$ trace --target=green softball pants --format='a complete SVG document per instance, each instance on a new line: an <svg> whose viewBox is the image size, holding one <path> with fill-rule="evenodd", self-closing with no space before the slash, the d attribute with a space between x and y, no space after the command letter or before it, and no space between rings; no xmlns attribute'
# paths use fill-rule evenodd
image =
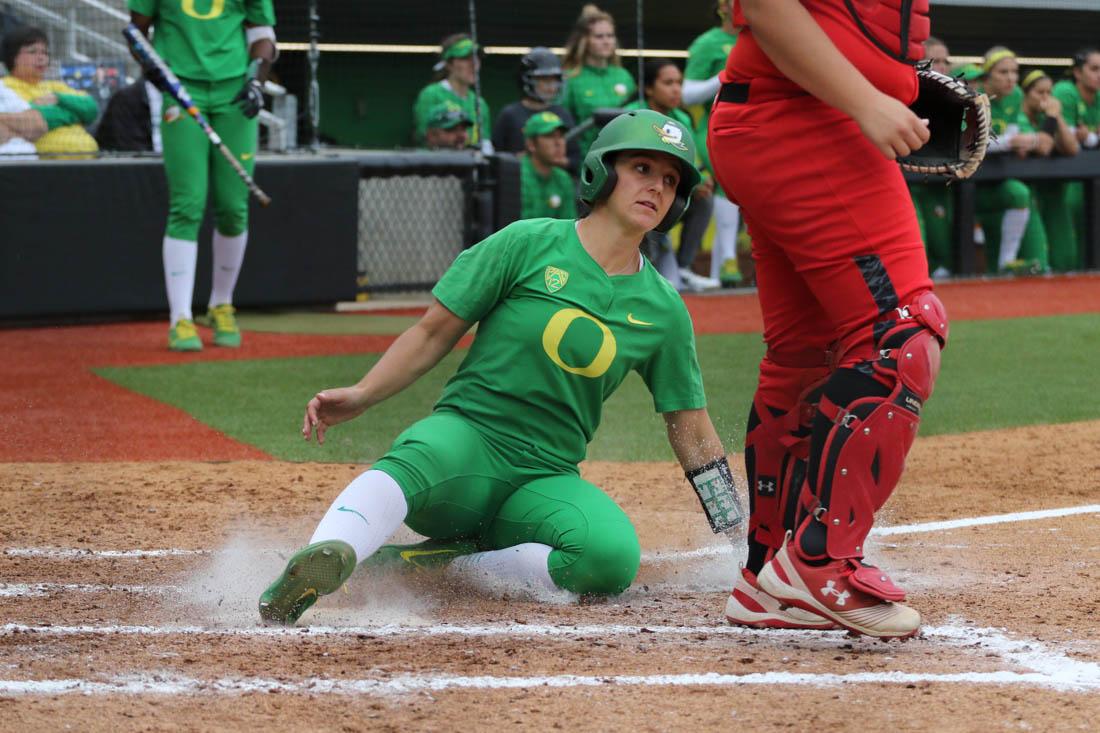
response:
<svg viewBox="0 0 1100 733"><path fill-rule="evenodd" d="M170 197L167 236L196 242L207 203L208 189L212 188L216 230L227 236L234 236L246 231L248 220L248 189L221 154L209 141L199 125L177 104L166 98L161 125L163 156ZM213 82L194 80L181 80L198 108L244 168L251 174L253 170L258 131L258 120L246 117L232 100L245 82L243 77Z"/></svg>
<svg viewBox="0 0 1100 733"><path fill-rule="evenodd" d="M640 545L632 523L620 507L599 488L581 478L576 467L557 466L534 446L502 442L455 413L438 412L414 424L398 437L387 454L372 466L392 477L403 490L410 508L405 523L412 530L433 539L475 539L483 550L495 550L533 541L553 547L548 560L549 575L560 588L580 594L616 594L626 589L635 578L640 564Z"/></svg>

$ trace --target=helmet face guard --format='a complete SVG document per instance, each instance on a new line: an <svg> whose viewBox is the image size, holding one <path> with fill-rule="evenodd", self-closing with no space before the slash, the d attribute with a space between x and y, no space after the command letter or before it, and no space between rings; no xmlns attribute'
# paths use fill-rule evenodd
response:
<svg viewBox="0 0 1100 733"><path fill-rule="evenodd" d="M692 192L702 179L695 162L696 152L691 131L675 120L652 110L631 110L619 116L604 127L588 152L581 166L581 200L591 206L608 198L618 182L613 160L616 154L623 151L641 151L665 153L673 156L680 164L681 176L673 202L664 218L654 229L665 233L674 226L688 209Z"/></svg>
<svg viewBox="0 0 1100 733"><path fill-rule="evenodd" d="M519 81L522 92L525 96L547 104L551 103L557 95L544 95L539 92L537 86L537 80L541 78L551 78L555 77L560 81L563 76L563 70L561 64L556 55L548 49L543 47L536 47L522 57L520 66Z"/></svg>

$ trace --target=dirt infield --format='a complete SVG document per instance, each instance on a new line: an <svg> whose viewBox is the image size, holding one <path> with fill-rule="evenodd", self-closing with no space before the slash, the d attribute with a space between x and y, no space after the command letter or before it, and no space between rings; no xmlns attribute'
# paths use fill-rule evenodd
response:
<svg viewBox="0 0 1100 733"><path fill-rule="evenodd" d="M314 628L284 632L257 627L254 606L260 589L282 564L281 554L304 541L329 501L361 467L277 462L0 464L0 501L11 510L0 533L5 548L0 563L0 710L5 729L57 729L63 720L82 730L158 729L483 730L516 723L526 729L629 730L723 729L738 724L757 730L856 729L957 730L1087 730L1100 713L1100 550L1096 512L972 525L978 515L1081 507L1100 496L1100 472L1090 448L1100 442L1100 422L919 439L903 484L881 519L898 533L876 537L874 554L911 593L910 601L926 615L920 639L888 644L827 632L750 632L726 626L720 612L738 557L715 541L673 464L585 464L584 476L607 488L635 520L646 556L636 586L616 600L577 606L471 596L437 576L355 575L348 594L328 598L305 618ZM937 520L955 520L958 528L927 531Z"/></svg>
<svg viewBox="0 0 1100 733"><path fill-rule="evenodd" d="M360 570L345 593L324 599L294 630L258 626L255 600L292 549L304 543L329 502L363 466L283 463L220 434L180 411L115 386L89 371L98 366L175 363L192 358L163 352L163 328L159 323L5 331L0 418L0 730L494 730L506 726L534 730L1094 731L1100 703L1100 421L917 439L901 487L881 514L870 554L905 588L926 621L919 639L885 644L834 632L756 632L728 626L721 611L743 550L717 543L676 466L670 463L586 463L582 473L614 496L636 524L644 550L637 583L619 598L577 605L534 599L517 592L506 598L478 596L435 574L398 575ZM1100 311L1100 278L1080 277L954 284L938 288L955 320ZM197 359L242 359L380 351L393 337L249 334L241 351L206 350ZM688 298L700 333L759 330L755 297Z"/></svg>

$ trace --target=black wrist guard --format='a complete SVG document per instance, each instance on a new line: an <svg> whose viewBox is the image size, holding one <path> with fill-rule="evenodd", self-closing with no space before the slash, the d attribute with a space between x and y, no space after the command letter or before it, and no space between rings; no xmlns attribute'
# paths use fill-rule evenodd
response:
<svg viewBox="0 0 1100 733"><path fill-rule="evenodd" d="M745 517L726 457L722 457L695 469L686 472L685 474L699 498L712 531L716 533L725 532L741 524Z"/></svg>
<svg viewBox="0 0 1100 733"><path fill-rule="evenodd" d="M1041 131L1053 137L1057 133L1059 128L1057 119L1053 117L1047 117L1043 122L1041 126Z"/></svg>

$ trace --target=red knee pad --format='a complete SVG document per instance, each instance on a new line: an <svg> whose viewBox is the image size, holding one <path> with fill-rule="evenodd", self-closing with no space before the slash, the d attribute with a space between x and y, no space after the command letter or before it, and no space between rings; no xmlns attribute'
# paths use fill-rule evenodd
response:
<svg viewBox="0 0 1100 733"><path fill-rule="evenodd" d="M948 334L948 321L942 304L933 293L927 291L917 295L909 305L897 309L898 318L884 323L876 329L878 358L870 363L876 378L892 389L890 395L859 398L842 409L823 396L819 404L820 413L834 422L823 449L818 481L830 481L829 506L818 513L818 518L827 525L827 553L834 558L858 558L864 555L863 546L877 512L893 492L904 468L905 459L916 436L924 401L931 395L940 367L940 354Z"/></svg>

